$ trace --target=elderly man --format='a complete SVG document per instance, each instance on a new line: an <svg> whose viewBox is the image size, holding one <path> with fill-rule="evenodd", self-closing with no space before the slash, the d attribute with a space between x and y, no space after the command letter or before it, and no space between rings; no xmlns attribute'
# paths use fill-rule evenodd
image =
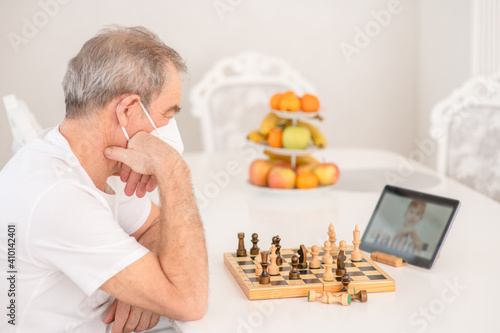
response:
<svg viewBox="0 0 500 333"><path fill-rule="evenodd" d="M201 318L207 310L208 278L207 256L203 230L193 194L189 169L177 150L179 143L170 133L174 116L180 111L181 85L179 73L185 70L185 65L178 54L145 28L110 27L86 42L78 54L70 61L63 83L67 116L58 127L44 131L16 154L0 173L0 226L2 299L13 289L14 295L2 303L2 309L13 304L14 310L2 314L0 332L35 332L105 332L107 324L114 321L113 332L143 331L156 325L160 314L173 319L194 320ZM161 205L156 205L143 196L158 186ZM5 268L7 261L12 264L9 274ZM15 246L5 247L15 239Z"/></svg>

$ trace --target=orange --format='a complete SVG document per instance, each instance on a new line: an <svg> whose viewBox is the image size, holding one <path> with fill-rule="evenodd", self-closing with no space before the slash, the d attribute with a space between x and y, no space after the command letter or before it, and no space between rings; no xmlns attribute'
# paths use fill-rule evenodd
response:
<svg viewBox="0 0 500 333"><path fill-rule="evenodd" d="M297 97L292 92L291 94L285 93L283 97L281 99L279 105L279 110L284 111L288 111L295 112L299 111L301 106L300 99Z"/></svg>
<svg viewBox="0 0 500 333"><path fill-rule="evenodd" d="M270 101L270 105L272 109L279 110L279 104L284 94L282 93L277 93L272 96Z"/></svg>
<svg viewBox="0 0 500 333"><path fill-rule="evenodd" d="M318 178L313 172L309 171L303 171L297 175L296 182L296 187L299 189L309 189L316 188L318 185Z"/></svg>
<svg viewBox="0 0 500 333"><path fill-rule="evenodd" d="M301 99L301 109L305 112L316 112L320 109L320 104L319 100L316 96L309 94L305 94Z"/></svg>
<svg viewBox="0 0 500 333"><path fill-rule="evenodd" d="M271 130L268 135L267 141L270 147L278 148L282 148L283 147L282 142L282 135L283 131L281 128L277 127Z"/></svg>

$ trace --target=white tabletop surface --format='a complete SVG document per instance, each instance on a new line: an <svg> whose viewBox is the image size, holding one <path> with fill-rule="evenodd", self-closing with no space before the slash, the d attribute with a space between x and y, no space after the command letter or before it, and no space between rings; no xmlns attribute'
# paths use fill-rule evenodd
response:
<svg viewBox="0 0 500 333"><path fill-rule="evenodd" d="M209 258L210 280L209 310L202 320L191 322L176 322L183 332L331 332L333 328L337 332L463 332L467 331L500 332L500 314L498 302L500 291L495 281L500 281L500 243L497 238L500 233L500 204L454 181L438 175L432 170L416 164L407 158L387 151L354 149L327 149L316 155L322 160L337 163L341 171L340 181L331 190L296 193L285 195L257 189L248 184L248 165L257 156L254 150L241 148L238 152L219 154L188 153L183 156L190 166L195 188L199 194L200 211L205 226ZM280 234L282 248L317 245L321 245L327 238L328 225L334 222L337 240L345 239L350 244L355 223L364 231L384 185L391 179L399 179L396 185L460 200L462 205L439 258L432 271L409 266L399 268L379 264L396 282L396 292L370 293L366 303L353 302L350 306L307 302L306 297L274 300L249 301L223 262L223 252L235 252L238 243L237 232L245 232L247 250L250 246L250 235L255 232L259 235L261 249L270 244L272 236Z"/></svg>

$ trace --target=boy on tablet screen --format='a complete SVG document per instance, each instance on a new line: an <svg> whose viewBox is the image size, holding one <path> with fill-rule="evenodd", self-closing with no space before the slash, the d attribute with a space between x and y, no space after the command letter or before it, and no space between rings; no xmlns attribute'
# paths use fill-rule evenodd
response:
<svg viewBox="0 0 500 333"><path fill-rule="evenodd" d="M410 244L409 248L412 248L417 251L421 251L423 243L419 235L415 229L416 224L417 224L422 220L424 212L426 207L426 203L414 200L412 200L404 214L404 222L402 230L398 232L394 238L394 243L398 244L403 240L409 236Z"/></svg>

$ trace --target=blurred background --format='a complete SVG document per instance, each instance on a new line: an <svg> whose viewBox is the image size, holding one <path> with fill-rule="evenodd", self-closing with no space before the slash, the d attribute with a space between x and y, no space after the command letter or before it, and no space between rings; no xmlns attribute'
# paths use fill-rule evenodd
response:
<svg viewBox="0 0 500 333"><path fill-rule="evenodd" d="M471 76L471 0L358 0L354 1L336 0L272 0L151 0L147 1L57 0L2 0L0 14L0 73L0 96L13 93L25 102L44 128L58 125L64 117L64 99L61 83L69 59L74 56L85 42L107 24L143 25L156 33L170 46L176 49L187 62L190 75L184 80L182 110L177 119L187 152L199 151L203 148L199 119L191 116L189 94L192 88L219 59L251 50L283 58L306 79L315 86L323 107L325 122L323 128L331 147L364 147L386 149L408 156L422 140L429 138L430 114L432 107ZM12 155L12 137L2 104L0 115L0 169ZM433 166L435 157L430 154L423 163ZM361 34L369 27L376 28L363 38ZM388 17L380 17L382 10L392 14ZM377 29L373 24L382 20Z"/></svg>

